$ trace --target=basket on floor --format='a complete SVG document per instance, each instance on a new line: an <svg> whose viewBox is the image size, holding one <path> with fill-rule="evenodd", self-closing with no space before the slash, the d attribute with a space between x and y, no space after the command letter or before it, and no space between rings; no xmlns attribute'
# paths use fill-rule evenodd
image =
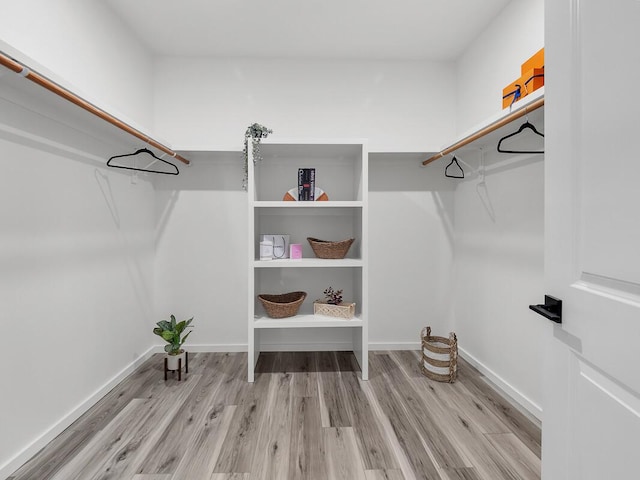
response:
<svg viewBox="0 0 640 480"><path fill-rule="evenodd" d="M272 318L283 318L295 316L308 293L301 291L279 294L262 294L258 295L258 298L261 302L268 316Z"/></svg>
<svg viewBox="0 0 640 480"><path fill-rule="evenodd" d="M451 332L448 338L431 335L431 327L427 326L421 332L421 344L422 348L421 363L421 370L424 375L433 380L451 383L455 382L457 374L457 357L458 353L456 333Z"/></svg>
<svg viewBox="0 0 640 480"><path fill-rule="evenodd" d="M309 237L307 239L313 251L317 258L326 259L340 259L344 258L355 239L352 238L336 242L332 241L327 241Z"/></svg>

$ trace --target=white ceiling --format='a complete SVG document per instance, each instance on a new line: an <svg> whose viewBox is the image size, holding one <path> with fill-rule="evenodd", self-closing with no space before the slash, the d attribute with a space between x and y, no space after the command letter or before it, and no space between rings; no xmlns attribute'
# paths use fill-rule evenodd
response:
<svg viewBox="0 0 640 480"><path fill-rule="evenodd" d="M162 55L195 56L372 59L411 59L456 60L510 0L204 0L106 0L116 13L152 52Z"/></svg>

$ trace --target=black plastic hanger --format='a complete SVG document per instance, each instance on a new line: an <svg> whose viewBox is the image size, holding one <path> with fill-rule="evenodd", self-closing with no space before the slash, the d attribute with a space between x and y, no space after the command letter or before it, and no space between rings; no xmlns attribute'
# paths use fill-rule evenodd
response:
<svg viewBox="0 0 640 480"><path fill-rule="evenodd" d="M455 155L454 155L451 161L447 166L445 169L445 176L451 178L465 178L464 176L464 172L457 159ZM448 173L448 169L455 163L459 170L460 170L461 176L459 175L451 175Z"/></svg>
<svg viewBox="0 0 640 480"><path fill-rule="evenodd" d="M142 148L133 153L113 156L107 161L107 166L114 168L118 168L122 169L161 174L172 175L178 175L179 173L177 166L172 163L162 159L156 156L153 152L146 148ZM175 172L162 171L158 170L154 170L146 168L141 168L125 166L117 165L112 165L111 161L117 158L135 156L144 153L148 154L158 161L162 162L169 165L175 169Z"/></svg>
<svg viewBox="0 0 640 480"><path fill-rule="evenodd" d="M543 154L545 150L539 151L523 151L505 150L501 149L501 145L503 141L514 136L519 134L526 128L530 129L536 134L544 138L544 134L540 133L528 120L521 125L519 129L515 132L505 136L500 139L497 146L497 151L501 153L529 154Z"/></svg>

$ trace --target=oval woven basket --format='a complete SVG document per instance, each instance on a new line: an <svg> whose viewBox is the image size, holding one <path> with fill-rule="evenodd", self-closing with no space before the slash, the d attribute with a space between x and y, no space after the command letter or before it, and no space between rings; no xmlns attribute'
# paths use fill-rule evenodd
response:
<svg viewBox="0 0 640 480"><path fill-rule="evenodd" d="M297 291L281 294L262 294L258 295L258 298L261 302L268 316L272 318L283 318L295 316L308 293L301 291Z"/></svg>
<svg viewBox="0 0 640 480"><path fill-rule="evenodd" d="M313 251L317 258L326 259L340 259L344 258L355 239L352 238L337 242L322 240L310 237L306 237Z"/></svg>

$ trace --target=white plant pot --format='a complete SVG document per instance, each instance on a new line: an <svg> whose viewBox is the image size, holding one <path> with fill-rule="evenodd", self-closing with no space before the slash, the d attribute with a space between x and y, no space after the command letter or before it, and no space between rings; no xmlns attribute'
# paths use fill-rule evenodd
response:
<svg viewBox="0 0 640 480"><path fill-rule="evenodd" d="M181 358L181 368L185 368L185 351L181 350L179 354L175 355L166 354L167 362L167 369L173 371L178 370L179 366L179 361Z"/></svg>

